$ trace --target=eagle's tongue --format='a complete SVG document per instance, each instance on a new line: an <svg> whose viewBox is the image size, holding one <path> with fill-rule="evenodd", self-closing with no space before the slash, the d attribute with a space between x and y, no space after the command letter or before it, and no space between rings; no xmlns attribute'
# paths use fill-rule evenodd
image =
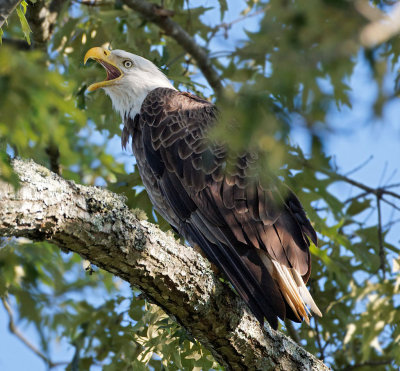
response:
<svg viewBox="0 0 400 371"><path fill-rule="evenodd" d="M118 78L121 74L119 70L117 68L110 64L102 60L98 60L101 65L105 68L107 73L107 76L106 80L112 80Z"/></svg>

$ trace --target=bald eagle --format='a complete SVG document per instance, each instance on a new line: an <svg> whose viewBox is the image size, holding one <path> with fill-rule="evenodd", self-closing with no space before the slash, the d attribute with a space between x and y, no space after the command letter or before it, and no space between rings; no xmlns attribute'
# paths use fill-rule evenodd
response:
<svg viewBox="0 0 400 371"><path fill-rule="evenodd" d="M140 175L153 206L171 226L192 245L199 246L208 259L223 272L261 324L266 319L275 330L278 325L278 317L282 319L288 318L296 322L304 320L308 323L310 313L307 306L317 315L322 316L305 285L309 279L311 266L309 247L311 239L317 245L317 236L296 196L289 191L282 195L275 185L263 184L253 170L257 156L250 152L234 157L233 166L227 166L228 154L224 145L207 141L207 133L217 122L216 108L213 104L190 93L177 91L165 75L149 60L122 50L110 51L100 47L89 49L84 58L84 63L91 58L101 64L107 72L107 80L89 85L88 90L93 91L102 88L111 99L114 109L119 112L123 120L122 145L125 148L130 139Z"/></svg>

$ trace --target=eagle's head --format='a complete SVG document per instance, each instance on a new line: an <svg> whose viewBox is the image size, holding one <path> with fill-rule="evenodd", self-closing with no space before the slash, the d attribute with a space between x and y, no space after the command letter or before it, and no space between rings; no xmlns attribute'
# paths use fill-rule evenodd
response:
<svg viewBox="0 0 400 371"><path fill-rule="evenodd" d="M150 61L137 55L121 50L115 50L111 51L101 47L96 47L89 50L84 57L84 64L89 59L94 59L104 67L107 73L106 80L92 84L86 89L89 91L94 91L102 87L112 100L114 109L120 113L123 119L127 117L133 118L139 112L143 101L151 90L160 87L175 89L166 76Z"/></svg>

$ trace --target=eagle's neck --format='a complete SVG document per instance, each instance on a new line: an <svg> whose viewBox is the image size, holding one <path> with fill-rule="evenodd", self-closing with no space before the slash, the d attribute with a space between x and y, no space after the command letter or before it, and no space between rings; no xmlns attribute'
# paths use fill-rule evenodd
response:
<svg viewBox="0 0 400 371"><path fill-rule="evenodd" d="M110 86L105 89L106 94L110 96L114 109L121 115L122 119L129 118L134 119L136 115L140 113L141 106L144 100L151 91L157 88L162 87L168 88L176 90L169 80L161 71L157 71L158 73L144 73L142 72L140 76L130 76L121 80L118 86Z"/></svg>

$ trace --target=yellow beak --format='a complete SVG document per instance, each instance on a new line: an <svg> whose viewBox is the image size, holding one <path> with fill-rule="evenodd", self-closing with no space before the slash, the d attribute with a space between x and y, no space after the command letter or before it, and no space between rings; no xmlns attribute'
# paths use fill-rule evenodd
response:
<svg viewBox="0 0 400 371"><path fill-rule="evenodd" d="M93 59L99 63L105 68L107 72L107 76L106 80L92 84L86 89L91 92L96 90L102 88L109 86L114 85L116 81L120 80L123 76L123 74L121 70L116 64L112 54L110 51L101 47L94 47L87 51L84 57L84 65L89 59Z"/></svg>

